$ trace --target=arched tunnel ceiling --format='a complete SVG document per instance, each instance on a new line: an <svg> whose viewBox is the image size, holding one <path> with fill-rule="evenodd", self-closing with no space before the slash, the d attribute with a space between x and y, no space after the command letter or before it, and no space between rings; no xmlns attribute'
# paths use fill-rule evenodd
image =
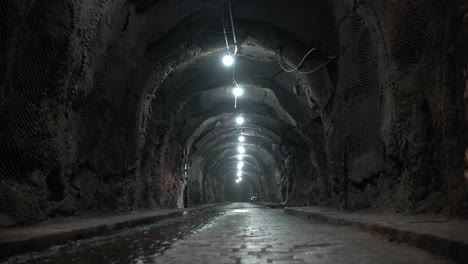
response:
<svg viewBox="0 0 468 264"><path fill-rule="evenodd" d="M332 17L326 1L315 2L317 17L307 16L307 20L315 20L317 27L294 27L294 31L289 31L289 26L299 22L289 19L272 21L270 17L252 13L251 5L261 13L265 11L261 1L257 2L233 1L233 10L239 51L236 57L234 69L221 66L221 59L226 53L225 41L222 32L222 16L212 16L226 7L218 2L213 6L208 5L181 21L163 37L157 40L152 40L145 52L149 65L153 65L153 70L145 86L148 100L145 104L149 106L151 119L148 131L157 131L152 126L159 126L163 121L175 124L178 141L185 145L187 153L191 160L201 160L214 166L205 167L201 177L215 177L212 172L221 170L223 179L234 170L236 161L232 158L239 143L235 132L243 133L241 127L237 127L234 122L235 117L242 115L246 120L244 126L257 127L253 131L245 130L247 153L251 152L256 165L248 170L250 176L263 177L267 174L278 174L272 171L265 172L266 168L278 171L280 164L287 155L282 154L283 146L305 150L313 146L304 130L314 118L319 117L320 97L328 88L323 86L330 85L326 65L337 52L338 43ZM319 70L315 74L289 73L283 69L295 67L311 47L315 48L301 66L302 71ZM237 98L235 109L232 91L234 83L238 83L244 90L242 97ZM271 8L279 15L286 10L268 0L267 9ZM230 153L222 158L218 158L220 153ZM288 17L292 13L286 13L282 18ZM152 133L148 133L146 137L152 137ZM271 181L270 186L277 186ZM253 168L261 170L253 172ZM270 177L267 181L275 180Z"/></svg>
<svg viewBox="0 0 468 264"><path fill-rule="evenodd" d="M174 105L179 100L185 100L195 92L206 89L211 89L232 83L229 70L218 67L221 54L225 52L225 43L222 35L212 33L221 25L214 23L213 30L205 29L206 25L210 25L210 16L201 16L204 18L196 17L204 27L200 28L197 23L183 21L168 35L172 37L156 41L151 49L147 51L147 56L153 57L149 54L156 52L159 59L150 63L160 65L172 65L167 70L157 67L157 71L152 71L158 74L165 73L165 75L153 75L146 87L161 92L160 100L172 100L168 98L176 97L176 101L170 104ZM236 77L239 83L260 86L265 86L275 92L280 100L287 100L280 103L286 108L291 108L288 112L297 118L302 114L298 107L297 98L292 94L294 89L300 89L294 86L294 76L288 77L282 76L278 77L283 72L277 63L283 61L297 63L302 55L307 51L299 39L294 42L289 34L280 27L276 31L269 25L259 25L259 18L255 15L255 23L247 23L244 31L239 21L239 31L248 33L244 39L239 33L239 43L240 49L239 56L250 57L250 61L239 59L239 67L236 67ZM304 67L313 66L306 64L315 62L315 66L327 58L318 51L309 58ZM174 47L174 43L195 43L187 46ZM160 54L161 49L170 52ZM170 87L170 91L166 91L163 86ZM181 86L185 89L178 93ZM269 65L261 61L270 61ZM286 52L285 48L293 50ZM159 102L152 105L161 105ZM274 42L278 46L272 46ZM212 10L208 12L212 14Z"/></svg>
<svg viewBox="0 0 468 264"><path fill-rule="evenodd" d="M243 144L246 150L246 153L242 155L251 167L247 168L254 170L259 174L269 169L277 170L280 163L284 160L285 156L279 150L271 148L267 145L256 145L251 143ZM207 162L205 170L208 175L215 170L224 169L224 173L230 173L229 169L237 169L237 164L238 162L237 157L239 154L237 150L237 143L226 141L219 144L215 147L204 157Z"/></svg>
<svg viewBox="0 0 468 264"><path fill-rule="evenodd" d="M303 1L290 1L287 6L281 1L262 0L258 1L238 0L233 2L233 9L236 25L241 24L247 20L250 28L266 23L271 28L277 28L286 32L291 36L297 38L302 42L310 44L326 51L328 55L335 54L338 46L337 30L335 26L334 17L330 11L328 1L324 0L311 2ZM227 12L226 1L210 0L212 1L185 1L176 5L169 4L164 1L144 1L148 4L139 9L140 17L144 17L147 28L142 30L143 42L153 41L157 40L171 32L178 32L185 36L185 40L190 39L194 32L202 32L193 28L200 28L209 34L217 36L222 38L223 13ZM236 26L237 31L242 31L241 26ZM228 19L226 13L223 18ZM153 25L158 25L157 29Z"/></svg>
<svg viewBox="0 0 468 264"><path fill-rule="evenodd" d="M220 66L221 57L227 53L224 49L223 51L211 54L193 62L190 66L176 72L173 72L158 89L164 90L163 95L169 102L172 109L180 109L193 98L208 97L216 95L233 97L231 92L217 91L222 88L232 88L233 82L233 68ZM283 70L279 68L277 63L269 62L264 62L243 57L247 49L242 49L242 51L236 59L235 72L235 78L238 84L245 88L245 96L248 98L255 96L260 97L262 101L271 105L277 102L283 106L284 110L295 119L302 121L304 118L302 110L299 105L299 99L293 93L292 76L282 76ZM173 95L170 97L166 94Z"/></svg>
<svg viewBox="0 0 468 264"><path fill-rule="evenodd" d="M252 76L276 76L283 71L275 64L277 68L269 66L272 64L238 57L239 65L236 65L236 81L243 87L245 94L238 99L239 108L233 109L234 99L232 93L232 69L220 66L220 57L223 53L218 52L214 55L209 55L192 63L190 68L185 66L183 70L171 73L160 86L156 98L171 102L163 105L159 100L152 102L152 111L156 113L163 113L162 116L177 116L178 122L185 127L181 128L185 135L180 138L185 138L202 122L209 118L206 112L211 111L211 115L228 111L243 113L267 113L273 118L279 118L295 129L296 133L300 133L296 123L304 121L304 109L298 97L293 92L298 87L293 87L292 79L287 77L278 80L262 77L253 85ZM166 110L160 108L166 104ZM276 116L271 116L274 112Z"/></svg>
<svg viewBox="0 0 468 264"><path fill-rule="evenodd" d="M199 150L202 146L212 144L218 140L223 139L227 136L243 135L258 138L263 138L277 144L281 142L286 143L296 142L303 143L299 135L293 130L289 124L285 124L278 119L271 117L262 115L246 113L239 114L235 113L226 113L209 118L200 124L192 135L194 139L189 141L195 143ZM240 125L235 123L235 119L240 116L244 118L244 124ZM288 136L283 132L291 130ZM237 138L232 137L228 138L237 141ZM192 149L190 144L188 148ZM207 142L211 140L214 142Z"/></svg>
<svg viewBox="0 0 468 264"><path fill-rule="evenodd" d="M261 17L264 11L261 1L255 2L234 1L233 7L239 51L236 58L235 69L223 67L220 63L222 57L226 52L224 37L222 33L222 20L218 11L226 9L221 2L210 2L195 13L183 19L165 35L157 40L151 40L145 55L154 67L150 78L146 85L148 94L154 94L148 97L152 119L149 124L157 127L163 119L175 123L179 141L186 145L189 154L210 162L212 154L238 145L237 137L227 135L234 135L233 122L236 116L242 115L246 120L246 125L258 126L257 132L249 138L248 149L252 149L255 142L257 148L265 148L265 152L272 152L272 144L283 144L307 149L309 143L301 128L307 125L305 122L319 115L315 105L307 101L304 92L311 83L316 84L321 81L310 82L314 75L299 75L285 72L280 65L291 68L301 61L301 57L309 50L311 43L316 49L302 65L304 69L314 69L321 66L331 56L336 55L337 39L334 33L333 19L328 10L328 3L324 1L315 3L320 16L307 18L321 24L316 28L294 27L294 32L289 32L288 26L297 22L285 20L272 21L270 16ZM233 108L234 100L232 93L234 81L241 85L246 93L237 100L237 108ZM270 10L279 14L285 11L281 6L269 3ZM215 137L208 136L220 130L226 131ZM276 159L282 155L268 153ZM322 91L324 87L314 86L318 91ZM282 135L279 141L274 135ZM291 16L285 13L282 19ZM323 29L328 27L326 35Z"/></svg>
<svg viewBox="0 0 468 264"><path fill-rule="evenodd" d="M215 140L222 140L228 137L236 137L231 139L232 140L236 141L242 136L248 142L255 140L259 138L269 140L273 143L279 144L281 139L280 136L273 132L263 127L256 125L230 125L232 126L220 127L215 129L211 131L205 135L201 139L197 141L196 146L198 150L206 146L208 147L212 146Z"/></svg>

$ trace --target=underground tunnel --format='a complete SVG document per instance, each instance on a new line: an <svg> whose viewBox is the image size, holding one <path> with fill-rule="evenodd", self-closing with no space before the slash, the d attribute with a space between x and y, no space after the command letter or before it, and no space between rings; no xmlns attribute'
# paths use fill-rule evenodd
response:
<svg viewBox="0 0 468 264"><path fill-rule="evenodd" d="M307 254L296 259L296 249L310 246L315 239L328 240L315 232L315 223L302 218L306 213L339 215L370 214L384 222L390 219L416 219L408 222L446 225L420 228L453 230L461 244L452 243L452 236L393 239L414 246L417 253L406 252L398 243L382 246L401 250L401 259L375 260L385 255L376 247L368 256L352 239L318 244L328 249L317 254L333 256L328 263L346 263L346 255L355 252L359 257L347 263L449 263L444 261L468 261L468 153L467 149L468 91L468 1L404 0L365 1L361 0L135 0L93 1L52 0L46 1L2 0L0 4L0 244L4 248L0 260L6 263L154 263L222 263L227 258L226 263L277 263L323 263ZM143 222L127 218L166 213L182 214L171 218L145 220L148 230L204 230L177 239L181 243L145 250L146 258L138 259L96 251L90 260L64 250L59 256L27 254L53 245L105 235L104 227L89 227L86 232L72 235L63 230L62 240L50 237L53 224L81 223L91 219L98 221L116 221L109 230L127 228L136 241ZM235 240L244 256L235 250L224 255L200 254L190 240L197 236L213 246L210 254L221 250L209 232L231 232L224 239L252 234L246 229L267 240L286 239L281 245L291 245L290 256L269 258L268 252L276 246L258 241ZM340 226L336 230L372 244L385 243L363 232ZM321 223L332 216L320 216L320 228L334 233L333 225ZM249 246L262 247L265 254L250 254ZM160 231L150 231L149 241L159 241ZM335 242L349 246L342 254L333 246ZM38 229L38 236L18 240L19 234L35 234ZM40 249L32 241L46 241ZM114 261L102 258L105 254L115 257ZM281 232L274 228L284 224Z"/></svg>

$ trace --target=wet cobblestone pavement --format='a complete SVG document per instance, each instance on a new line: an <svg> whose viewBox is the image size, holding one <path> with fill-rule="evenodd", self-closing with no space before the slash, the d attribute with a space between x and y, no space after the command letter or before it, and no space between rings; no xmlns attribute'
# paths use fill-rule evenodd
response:
<svg viewBox="0 0 468 264"><path fill-rule="evenodd" d="M311 222L301 218L285 214L279 209L269 209L249 204L235 203L185 215L181 217L165 220L156 224L131 229L111 235L77 241L61 246L54 247L43 252L27 254L10 258L6 263L155 263L326 263L452 263L416 248L390 242L352 228Z"/></svg>
<svg viewBox="0 0 468 264"><path fill-rule="evenodd" d="M389 242L385 240L351 228L310 222L304 219L284 214L281 209L249 208L226 210L225 214L218 217L201 232L183 241L175 247L168 250L155 259L155 263L296 263L451 263L416 248ZM243 207L239 205L231 205L230 207Z"/></svg>

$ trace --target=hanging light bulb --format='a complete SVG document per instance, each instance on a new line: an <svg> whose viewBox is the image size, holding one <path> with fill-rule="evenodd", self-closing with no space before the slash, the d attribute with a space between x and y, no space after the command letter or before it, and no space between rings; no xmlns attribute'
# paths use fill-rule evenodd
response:
<svg viewBox="0 0 468 264"><path fill-rule="evenodd" d="M238 152L242 154L246 153L245 152L245 148L243 146L239 146L238 148Z"/></svg>
<svg viewBox="0 0 468 264"><path fill-rule="evenodd" d="M238 155L237 158L240 162L241 161L243 160L243 156L242 155Z"/></svg>
<svg viewBox="0 0 468 264"><path fill-rule="evenodd" d="M234 64L234 60L233 56L229 55L225 55L222 59L223 64L226 66L232 66Z"/></svg>
<svg viewBox="0 0 468 264"><path fill-rule="evenodd" d="M238 170L241 170L243 168L244 164L241 160L237 165Z"/></svg>
<svg viewBox="0 0 468 264"><path fill-rule="evenodd" d="M244 122L245 121L243 117L241 116L240 116L236 118L236 122L238 125L242 125Z"/></svg>
<svg viewBox="0 0 468 264"><path fill-rule="evenodd" d="M240 182L242 181L242 178L238 178L237 181Z"/></svg>
<svg viewBox="0 0 468 264"><path fill-rule="evenodd" d="M238 171L237 174L238 177L241 177L242 175L242 171Z"/></svg>
<svg viewBox="0 0 468 264"><path fill-rule="evenodd" d="M237 97L241 96L243 93L243 89L241 87L237 86L233 88L233 92L235 100L234 104L234 108L237 108Z"/></svg>
<svg viewBox="0 0 468 264"><path fill-rule="evenodd" d="M239 183L241 181L238 179L236 179L236 183Z"/></svg>
<svg viewBox="0 0 468 264"><path fill-rule="evenodd" d="M238 138L239 142L244 142L245 141L245 137L243 136L239 136Z"/></svg>
<svg viewBox="0 0 468 264"><path fill-rule="evenodd" d="M244 91L243 90L241 87L237 86L233 88L233 95L237 97L242 96Z"/></svg>

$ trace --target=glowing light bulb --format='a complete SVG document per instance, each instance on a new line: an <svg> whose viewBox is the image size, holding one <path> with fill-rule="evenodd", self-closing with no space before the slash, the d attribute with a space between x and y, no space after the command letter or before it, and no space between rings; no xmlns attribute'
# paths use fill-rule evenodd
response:
<svg viewBox="0 0 468 264"><path fill-rule="evenodd" d="M243 168L244 164L241 160L237 165L237 168L240 170Z"/></svg>
<svg viewBox="0 0 468 264"><path fill-rule="evenodd" d="M226 66L232 66L234 62L234 58L230 55L225 55L222 60L223 64Z"/></svg>
<svg viewBox="0 0 468 264"><path fill-rule="evenodd" d="M240 162L241 161L243 160L243 156L242 155L238 155L237 158Z"/></svg>
<svg viewBox="0 0 468 264"><path fill-rule="evenodd" d="M239 183L241 181L238 179L236 179L236 183Z"/></svg>
<svg viewBox="0 0 468 264"><path fill-rule="evenodd" d="M242 175L242 171L238 171L237 174L238 177L241 177Z"/></svg>
<svg viewBox="0 0 468 264"><path fill-rule="evenodd" d="M233 88L233 92L234 96L238 97L243 95L243 91L244 92L242 88L238 86L237 86Z"/></svg>
<svg viewBox="0 0 468 264"><path fill-rule="evenodd" d="M246 153L245 152L245 148L243 146L239 146L238 148L238 152L242 154Z"/></svg>
<svg viewBox="0 0 468 264"><path fill-rule="evenodd" d="M238 138L239 142L244 142L245 141L245 137L243 136L239 136Z"/></svg>
<svg viewBox="0 0 468 264"><path fill-rule="evenodd" d="M238 125L242 125L244 122L245 121L243 117L240 116L236 118L236 122Z"/></svg>
<svg viewBox="0 0 468 264"><path fill-rule="evenodd" d="M242 178L239 178L237 179L239 183L240 182L242 181Z"/></svg>

